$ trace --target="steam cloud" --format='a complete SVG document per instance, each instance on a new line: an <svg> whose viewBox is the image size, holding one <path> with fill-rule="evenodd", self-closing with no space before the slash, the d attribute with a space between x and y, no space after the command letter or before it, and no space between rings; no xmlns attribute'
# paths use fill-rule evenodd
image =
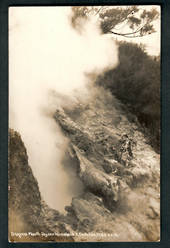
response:
<svg viewBox="0 0 170 248"><path fill-rule="evenodd" d="M87 95L86 85L89 79L85 75L92 72L99 73L107 68L116 66L118 61L116 44L111 39L101 34L95 19L83 23L82 32L79 33L71 27L69 18L71 13L71 7L11 7L9 13L9 126L19 131L26 146L29 159L29 163L39 184L40 191L45 201L52 207L61 211L64 209L64 206L70 204L72 197L79 193L74 184L79 182L76 178L69 176L62 166L62 161L68 142L67 138L62 134L52 116L56 108L66 103L61 97L54 99L54 95L49 93L53 91L73 98L75 90L81 92L82 96Z"/></svg>

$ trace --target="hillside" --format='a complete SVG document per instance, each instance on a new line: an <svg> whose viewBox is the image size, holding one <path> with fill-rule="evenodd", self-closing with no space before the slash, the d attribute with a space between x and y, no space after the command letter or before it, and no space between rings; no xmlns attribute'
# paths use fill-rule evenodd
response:
<svg viewBox="0 0 170 248"><path fill-rule="evenodd" d="M9 148L10 152L9 163L9 183L10 187L9 196L9 205L10 231L13 231L14 217L21 219L24 224L17 227L18 232L33 230L33 232L37 230L44 232L65 232L70 233L72 237L67 238L66 241L156 241L160 240L160 202L159 187L160 167L159 156L147 142L141 130L142 130L135 116L128 112L125 106L108 92L100 88L96 88L92 96L88 99L88 103L80 102L73 108L70 107L58 108L54 114L54 118L61 128L61 130L69 139L69 145L63 160L66 171L71 169L82 182L84 189L81 195L77 197L73 197L71 205L65 207L66 211L65 215L60 214L57 210L51 210L43 200L39 191L38 184L32 173L31 169L28 163L26 150L19 134L10 130L10 137ZM59 241L65 241L62 236Z"/></svg>
<svg viewBox="0 0 170 248"><path fill-rule="evenodd" d="M131 112L137 116L138 120L142 126L147 138L149 142L156 152L160 153L160 81L160 56L154 57L147 54L144 47L141 45L134 44L129 42L118 42L119 52L119 64L117 67L110 70L106 70L104 73L99 75L96 80L96 84L101 86L107 89L122 102L126 105Z"/></svg>

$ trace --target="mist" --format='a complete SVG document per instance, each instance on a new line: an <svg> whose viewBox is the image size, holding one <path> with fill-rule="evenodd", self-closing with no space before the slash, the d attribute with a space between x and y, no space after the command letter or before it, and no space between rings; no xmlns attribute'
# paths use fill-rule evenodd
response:
<svg viewBox="0 0 170 248"><path fill-rule="evenodd" d="M69 140L64 136L59 127L53 118L53 114L57 108L66 105L73 107L76 103L76 94L86 101L90 94L90 92L86 86L92 83L87 75L91 73L99 74L107 69L115 67L118 63L118 50L114 42L111 38L101 34L96 18L86 21L82 21L82 32L78 32L72 28L70 23L71 7L10 7L9 10L9 126L20 133L27 149L29 163L38 182L41 194L43 198L49 206L58 210L63 211L65 206L71 203L72 197L80 194L82 189L79 180L67 171L62 164L67 148ZM71 103L67 101L67 97L72 99Z"/></svg>

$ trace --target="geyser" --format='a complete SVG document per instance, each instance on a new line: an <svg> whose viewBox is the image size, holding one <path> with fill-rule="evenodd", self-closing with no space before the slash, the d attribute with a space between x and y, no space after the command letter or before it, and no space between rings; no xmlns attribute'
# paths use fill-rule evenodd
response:
<svg viewBox="0 0 170 248"><path fill-rule="evenodd" d="M70 180L73 180L74 185L81 183L75 177L71 177L64 168L62 162L67 148L68 140L63 134L52 117L55 110L67 103L67 96L73 98L77 91L83 96L87 95L86 83L88 82L87 73L100 73L105 69L109 67L111 68L117 65L118 59L116 46L113 40L101 34L100 30L97 24L93 19L82 23L83 27L83 32L79 33L71 27L70 22L71 7L10 7L9 12L9 126L20 133L25 144L29 158L29 163L33 170L34 174L37 179L42 196L49 206L62 211L66 205L70 204L72 197L79 193L75 187L71 187L72 191L70 193ZM59 96L65 95L64 99L50 92L57 92Z"/></svg>

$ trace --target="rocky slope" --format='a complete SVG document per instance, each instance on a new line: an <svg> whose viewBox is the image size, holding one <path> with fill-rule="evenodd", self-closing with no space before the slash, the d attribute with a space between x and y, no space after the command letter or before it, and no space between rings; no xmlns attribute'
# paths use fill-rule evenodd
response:
<svg viewBox="0 0 170 248"><path fill-rule="evenodd" d="M79 237L75 240L121 241L154 241L159 240L160 231L159 228L159 176L160 172L159 163L159 157L147 143L145 138L140 130L140 126L133 115L127 112L124 106L116 99L110 96L110 94L104 91L96 90L95 94L88 103L87 105L80 105L72 111L67 108L63 110L57 110L54 117L67 137L70 139L70 146L69 151L70 157L74 160L78 175L85 187L85 193L80 197L73 199L71 207L67 208L68 214L77 219L76 230L80 232L86 232L103 233L104 236L84 237Z"/></svg>
<svg viewBox="0 0 170 248"><path fill-rule="evenodd" d="M37 182L33 175L28 163L26 150L19 134L10 129L9 150L9 183L10 187L9 196L9 205L10 231L31 231L69 233L73 236L67 238L61 237L51 237L51 241L127 241L158 241L160 237L160 212L159 177L160 173L159 162L159 155L155 153L151 147L146 141L134 116L128 113L124 106L107 92L96 89L95 93L86 104L81 102L73 108L63 108L57 109L54 117L56 121L60 126L63 133L68 137L70 142L63 161L67 159L66 167L71 167L75 172L84 185L84 192L79 197L73 197L71 206L65 206L67 214L62 215L57 211L49 208L42 199L39 191ZM11 226L14 222L19 224ZM35 240L39 241L40 237Z"/></svg>

